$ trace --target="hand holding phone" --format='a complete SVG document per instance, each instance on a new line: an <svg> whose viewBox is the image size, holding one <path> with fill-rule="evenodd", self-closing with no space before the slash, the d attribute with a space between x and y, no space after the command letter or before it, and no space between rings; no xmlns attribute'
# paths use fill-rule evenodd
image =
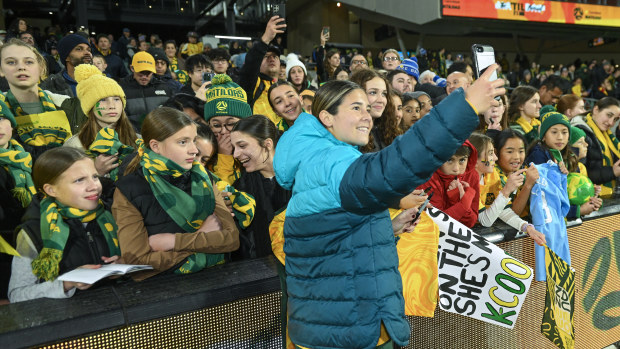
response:
<svg viewBox="0 0 620 349"><path fill-rule="evenodd" d="M202 76L202 83L210 82L215 75L215 73L209 72L204 72Z"/></svg>
<svg viewBox="0 0 620 349"><path fill-rule="evenodd" d="M326 41L329 40L330 34L330 27L328 26L324 26L322 30L322 34Z"/></svg>
<svg viewBox="0 0 620 349"><path fill-rule="evenodd" d="M483 74L487 67L495 63L495 56L493 47L489 45L474 44L472 47L472 56L474 61L476 78L478 78ZM489 81L493 81L498 78L497 73L498 72L494 72L489 79Z"/></svg>
<svg viewBox="0 0 620 349"><path fill-rule="evenodd" d="M279 4L273 4L272 7L272 16L278 16L283 19L287 16L286 15L285 4L283 3Z"/></svg>

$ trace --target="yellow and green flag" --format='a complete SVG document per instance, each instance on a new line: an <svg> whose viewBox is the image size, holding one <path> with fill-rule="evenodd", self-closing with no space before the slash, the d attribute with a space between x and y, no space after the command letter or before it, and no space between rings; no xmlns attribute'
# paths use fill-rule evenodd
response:
<svg viewBox="0 0 620 349"><path fill-rule="evenodd" d="M547 282L547 287L545 299L545 308L542 321L541 330L542 334L546 337L558 347L564 349L574 348L574 341L575 341L573 316L575 304L575 272L568 264L547 247L545 246Z"/></svg>

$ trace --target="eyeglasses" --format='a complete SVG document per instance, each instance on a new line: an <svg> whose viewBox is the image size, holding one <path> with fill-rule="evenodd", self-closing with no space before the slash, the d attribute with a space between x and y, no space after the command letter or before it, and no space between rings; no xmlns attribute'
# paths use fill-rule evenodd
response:
<svg viewBox="0 0 620 349"><path fill-rule="evenodd" d="M223 127L230 132L232 132L232 131L235 126L237 122L230 122L223 124L217 123L213 123L209 125L214 133L218 133L222 131L222 127Z"/></svg>
<svg viewBox="0 0 620 349"><path fill-rule="evenodd" d="M227 60L225 59L216 59L212 61L213 63L218 64L222 64L227 63Z"/></svg>
<svg viewBox="0 0 620 349"><path fill-rule="evenodd" d="M367 63L366 61L362 60L353 60L351 63L355 65L366 65Z"/></svg>
<svg viewBox="0 0 620 349"><path fill-rule="evenodd" d="M391 57L384 57L384 61L400 61L400 58L395 56Z"/></svg>

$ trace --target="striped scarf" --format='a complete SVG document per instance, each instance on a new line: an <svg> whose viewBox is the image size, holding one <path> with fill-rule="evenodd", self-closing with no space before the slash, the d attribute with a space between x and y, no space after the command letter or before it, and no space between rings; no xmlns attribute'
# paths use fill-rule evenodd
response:
<svg viewBox="0 0 620 349"><path fill-rule="evenodd" d="M518 125L521 126L521 127L526 134L531 133L534 129L537 133L538 129L541 124L541 123L538 119L532 118L529 123L525 118L521 116L514 122Z"/></svg>
<svg viewBox="0 0 620 349"><path fill-rule="evenodd" d="M9 174L13 179L15 183L15 187L12 191L13 196L21 202L22 207L27 207L31 201L33 196L36 192L31 175L32 171L32 158L30 153L26 152L22 146L15 140L11 138L7 149L0 149L0 164Z"/></svg>
<svg viewBox="0 0 620 349"><path fill-rule="evenodd" d="M178 178L188 171L171 160L154 152L146 147L142 139L136 141L138 148L138 155L141 159L140 163L144 176L150 187L157 201L174 222L188 233L192 233L199 229L205 219L213 213L215 208L215 198L210 179L206 171L198 161L194 161L191 170L191 195L169 183L161 176L170 176ZM215 265L223 261L223 254L216 254L194 253L187 258L185 263L174 273L181 274L192 273L203 269L207 266Z"/></svg>
<svg viewBox="0 0 620 349"><path fill-rule="evenodd" d="M6 98L5 102L11 110L15 116L22 116L29 115L25 112L24 112L20 104L15 97L10 89L6 94ZM51 111L55 111L57 110L55 105L47 94L40 88L38 88L38 95L44 112Z"/></svg>
<svg viewBox="0 0 620 349"><path fill-rule="evenodd" d="M63 257L63 252L70 234L70 228L64 221L64 219L79 219L81 223L86 223L95 220L103 233L109 249L110 256L120 255L117 233L118 228L111 213L105 209L100 200L96 209L89 211L82 210L65 206L50 197L47 197L42 200L40 209L41 217L40 224L43 243L43 248L36 259L31 262L34 275L47 281L55 280L59 273L59 264Z"/></svg>
<svg viewBox="0 0 620 349"><path fill-rule="evenodd" d="M601 147L603 160L603 166L611 167L614 163L614 154L616 159L620 159L619 141L609 129L604 134L599 128L593 120L591 114L587 114L586 121L587 125L591 128ZM610 196L613 192L616 182L617 181L613 180L602 184L601 196L606 197Z"/></svg>
<svg viewBox="0 0 620 349"><path fill-rule="evenodd" d="M113 155L117 154L119 159L119 166L125 157L133 152L134 148L120 142L117 132L111 128L103 128L98 133L95 139L88 149L87 154L92 157L96 157L98 155ZM110 178L114 181L118 180L118 175L119 167L110 170Z"/></svg>
<svg viewBox="0 0 620 349"><path fill-rule="evenodd" d="M33 146L44 146L48 145L55 146L60 146L71 136L69 123L66 116L63 111L58 110L48 95L39 87L38 94L43 111L41 114L30 115L26 113L11 91L9 90L4 98L4 101L15 116L17 124L17 132L22 142L25 144ZM42 123L41 120L47 120Z"/></svg>

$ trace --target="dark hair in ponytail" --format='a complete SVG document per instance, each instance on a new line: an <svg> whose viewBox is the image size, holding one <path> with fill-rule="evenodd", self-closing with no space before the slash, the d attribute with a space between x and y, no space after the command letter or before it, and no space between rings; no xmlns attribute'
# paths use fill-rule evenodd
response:
<svg viewBox="0 0 620 349"><path fill-rule="evenodd" d="M264 115L253 115L247 118L242 119L237 123L231 132L235 132L236 131L245 133L256 139L261 147L265 148L265 141L270 138L273 142L274 150L280 135L274 123Z"/></svg>

